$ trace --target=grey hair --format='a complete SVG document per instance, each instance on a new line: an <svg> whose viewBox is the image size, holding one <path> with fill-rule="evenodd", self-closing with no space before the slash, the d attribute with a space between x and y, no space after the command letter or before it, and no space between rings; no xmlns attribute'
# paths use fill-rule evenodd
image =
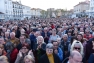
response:
<svg viewBox="0 0 94 63"><path fill-rule="evenodd" d="M46 48L51 49L53 49L53 44L52 43L48 43L46 46Z"/></svg>
<svg viewBox="0 0 94 63"><path fill-rule="evenodd" d="M31 43L30 39L26 38L28 39L24 39L26 40L24 41L30 45Z"/></svg>
<svg viewBox="0 0 94 63"><path fill-rule="evenodd" d="M38 41L39 39L43 39L42 43L44 43L44 38L42 36L38 36L37 39L37 43L38 45Z"/></svg>

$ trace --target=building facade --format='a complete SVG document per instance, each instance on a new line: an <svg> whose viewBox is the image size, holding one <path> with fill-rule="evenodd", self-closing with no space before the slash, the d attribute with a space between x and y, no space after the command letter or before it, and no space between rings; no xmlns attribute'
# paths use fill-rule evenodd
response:
<svg viewBox="0 0 94 63"><path fill-rule="evenodd" d="M38 8L33 8L32 7L31 12L32 17L41 17L42 14L41 13L42 10Z"/></svg>
<svg viewBox="0 0 94 63"><path fill-rule="evenodd" d="M5 19L6 21L14 19L13 18L13 11L12 4L12 0L0 0L0 12L1 12L5 14Z"/></svg>
<svg viewBox="0 0 94 63"><path fill-rule="evenodd" d="M86 11L89 10L90 4L90 3L86 1L84 2L79 2L79 4L75 5L74 8L74 13L77 17L81 17L85 15L86 15Z"/></svg>
<svg viewBox="0 0 94 63"><path fill-rule="evenodd" d="M16 20L22 20L23 18L23 5L21 3L17 2L12 2L13 6L13 19Z"/></svg>
<svg viewBox="0 0 94 63"><path fill-rule="evenodd" d="M31 17L31 7L30 7L23 5L23 19L30 19Z"/></svg>
<svg viewBox="0 0 94 63"><path fill-rule="evenodd" d="M4 13L0 12L0 21L1 21L5 20Z"/></svg>
<svg viewBox="0 0 94 63"><path fill-rule="evenodd" d="M90 17L94 17L94 0L90 0L90 4L89 15Z"/></svg>

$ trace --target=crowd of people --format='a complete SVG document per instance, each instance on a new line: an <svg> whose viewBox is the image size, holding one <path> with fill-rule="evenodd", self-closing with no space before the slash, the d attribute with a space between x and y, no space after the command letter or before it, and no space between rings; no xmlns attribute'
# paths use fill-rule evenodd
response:
<svg viewBox="0 0 94 63"><path fill-rule="evenodd" d="M47 18L45 19L36 19L20 21L1 21L0 24L0 63L94 63L94 19L92 18Z"/></svg>

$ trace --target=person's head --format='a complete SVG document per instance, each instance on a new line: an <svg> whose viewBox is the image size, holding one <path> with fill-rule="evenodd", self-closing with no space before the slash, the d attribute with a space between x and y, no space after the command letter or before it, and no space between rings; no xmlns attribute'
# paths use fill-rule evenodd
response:
<svg viewBox="0 0 94 63"><path fill-rule="evenodd" d="M82 28L80 28L80 32L84 32L84 29Z"/></svg>
<svg viewBox="0 0 94 63"><path fill-rule="evenodd" d="M9 63L8 60L9 59L5 56L0 56L0 63Z"/></svg>
<svg viewBox="0 0 94 63"><path fill-rule="evenodd" d="M26 37L23 35L20 36L20 41L22 44L26 42L25 41Z"/></svg>
<svg viewBox="0 0 94 63"><path fill-rule="evenodd" d="M48 30L48 28L46 26L44 29L44 32L47 32Z"/></svg>
<svg viewBox="0 0 94 63"><path fill-rule="evenodd" d="M27 63L35 63L35 59L30 55L26 55L24 59L24 62Z"/></svg>
<svg viewBox="0 0 94 63"><path fill-rule="evenodd" d="M56 41L54 41L52 42L54 47L52 48L54 49L58 49L58 42Z"/></svg>
<svg viewBox="0 0 94 63"><path fill-rule="evenodd" d="M87 35L91 34L90 33L90 32L88 28L86 28L85 33Z"/></svg>
<svg viewBox="0 0 94 63"><path fill-rule="evenodd" d="M68 31L68 36L71 36L71 31Z"/></svg>
<svg viewBox="0 0 94 63"><path fill-rule="evenodd" d="M61 38L57 38L58 45L62 44L61 43Z"/></svg>
<svg viewBox="0 0 94 63"><path fill-rule="evenodd" d="M2 28L2 31L5 32L6 32L6 28Z"/></svg>
<svg viewBox="0 0 94 63"><path fill-rule="evenodd" d="M69 63L82 63L82 55L77 51L72 51L70 54L69 59Z"/></svg>
<svg viewBox="0 0 94 63"><path fill-rule="evenodd" d="M53 54L53 44L52 43L48 43L46 46L46 54L50 55Z"/></svg>
<svg viewBox="0 0 94 63"><path fill-rule="evenodd" d="M10 33L10 38L13 39L15 38L15 33L13 32Z"/></svg>
<svg viewBox="0 0 94 63"><path fill-rule="evenodd" d="M31 43L30 39L26 38L25 41L25 43L29 44L31 47Z"/></svg>
<svg viewBox="0 0 94 63"><path fill-rule="evenodd" d="M78 30L76 30L78 29L74 30L74 34L78 34Z"/></svg>
<svg viewBox="0 0 94 63"><path fill-rule="evenodd" d="M29 44L25 43L23 44L22 45L21 52L24 54L28 52L30 48Z"/></svg>
<svg viewBox="0 0 94 63"><path fill-rule="evenodd" d="M37 37L40 36L40 34L41 36L40 31L37 31L33 34Z"/></svg>
<svg viewBox="0 0 94 63"><path fill-rule="evenodd" d="M83 55L83 46L81 42L79 41L74 41L71 46L70 52L71 51L76 50L77 51Z"/></svg>
<svg viewBox="0 0 94 63"><path fill-rule="evenodd" d="M9 36L9 32L5 32L5 37L8 38Z"/></svg>
<svg viewBox="0 0 94 63"><path fill-rule="evenodd" d="M4 47L1 43L0 45L0 55L2 55L4 50Z"/></svg>
<svg viewBox="0 0 94 63"><path fill-rule="evenodd" d="M83 40L83 35L82 34L78 34L77 36L77 40L82 42Z"/></svg>
<svg viewBox="0 0 94 63"><path fill-rule="evenodd" d="M68 37L68 35L66 34L63 35L63 40L66 41L67 41Z"/></svg>
<svg viewBox="0 0 94 63"><path fill-rule="evenodd" d="M11 42L7 42L5 45L7 53L10 53L14 48L14 44Z"/></svg>
<svg viewBox="0 0 94 63"><path fill-rule="evenodd" d="M54 29L56 28L52 29L52 34L55 35L56 33L56 29Z"/></svg>
<svg viewBox="0 0 94 63"><path fill-rule="evenodd" d="M21 34L25 34L25 30L23 29L21 29Z"/></svg>
<svg viewBox="0 0 94 63"><path fill-rule="evenodd" d="M44 38L42 36L38 36L37 39L37 43L40 44L44 43Z"/></svg>
<svg viewBox="0 0 94 63"><path fill-rule="evenodd" d="M17 26L14 26L14 29L17 30Z"/></svg>
<svg viewBox="0 0 94 63"><path fill-rule="evenodd" d="M4 43L4 39L1 35L0 38L0 44L4 44L5 42Z"/></svg>

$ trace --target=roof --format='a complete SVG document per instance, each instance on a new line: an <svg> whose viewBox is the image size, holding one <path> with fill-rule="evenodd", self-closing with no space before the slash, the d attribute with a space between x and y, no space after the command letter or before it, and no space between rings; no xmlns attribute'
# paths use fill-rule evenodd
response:
<svg viewBox="0 0 94 63"><path fill-rule="evenodd" d="M20 5L22 5L22 4L16 1L15 2L13 1L12 3Z"/></svg>
<svg viewBox="0 0 94 63"><path fill-rule="evenodd" d="M1 12L0 12L0 14L5 14Z"/></svg>
<svg viewBox="0 0 94 63"><path fill-rule="evenodd" d="M78 2L80 3L74 6L74 7L82 4L83 5L89 5L89 3L85 2Z"/></svg>

